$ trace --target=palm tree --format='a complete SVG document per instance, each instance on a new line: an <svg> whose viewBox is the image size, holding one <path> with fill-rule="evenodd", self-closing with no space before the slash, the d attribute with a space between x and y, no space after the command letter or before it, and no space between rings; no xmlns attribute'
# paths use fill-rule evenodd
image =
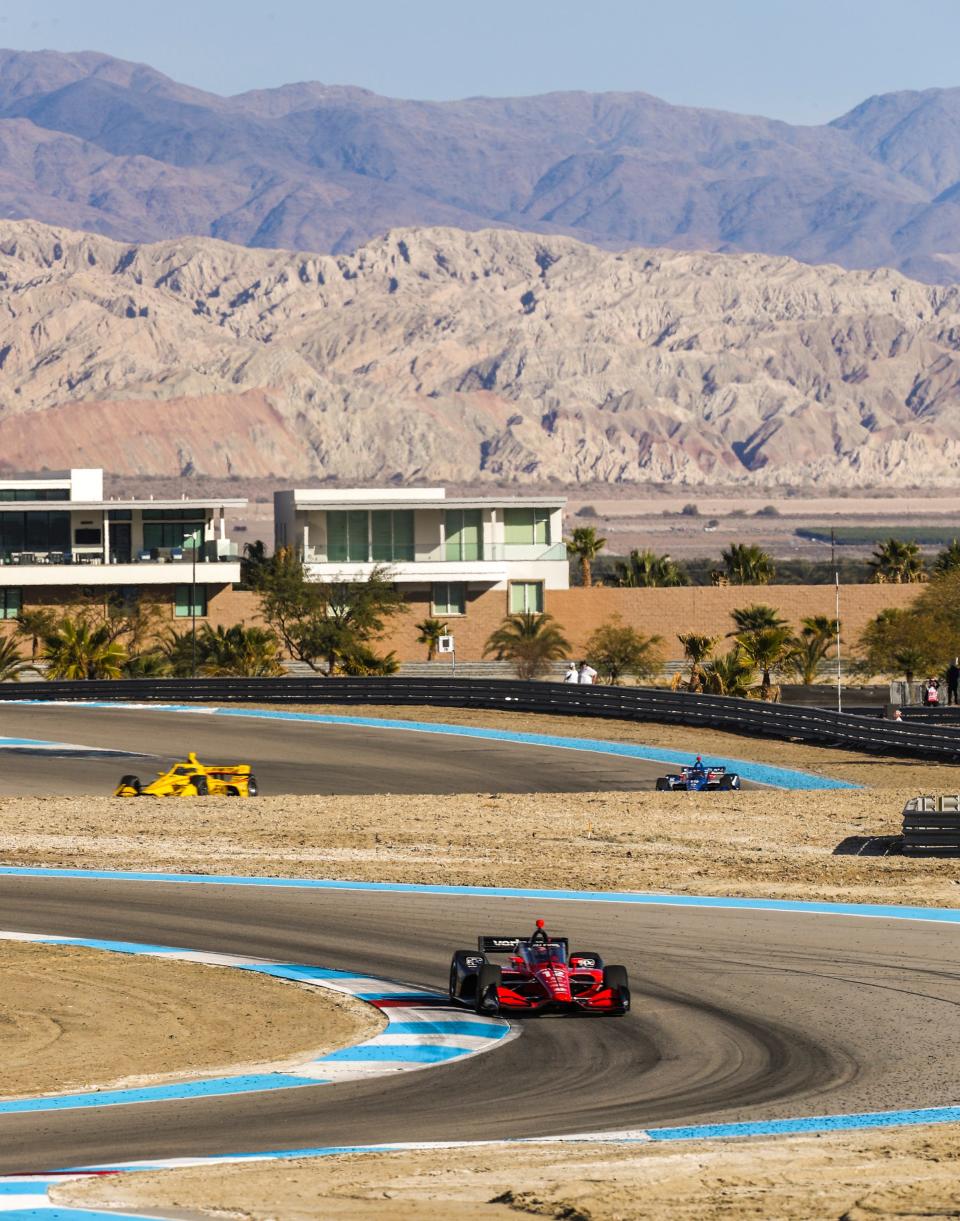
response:
<svg viewBox="0 0 960 1221"><path fill-rule="evenodd" d="M22 610L17 618L16 635L31 641L31 658L34 662L37 658L40 642L43 638L53 633L56 627L57 619L55 612L48 608L34 608Z"/></svg>
<svg viewBox="0 0 960 1221"><path fill-rule="evenodd" d="M42 656L48 663L46 674L47 679L86 680L120 678L128 658L126 650L116 640L111 640L109 630L104 626L94 628L81 621L65 618L57 626L53 632L44 638Z"/></svg>
<svg viewBox="0 0 960 1221"><path fill-rule="evenodd" d="M935 575L940 576L960 569L960 539L954 538L949 545L939 552L934 562L933 569Z"/></svg>
<svg viewBox="0 0 960 1221"><path fill-rule="evenodd" d="M241 584L249 588L258 589L260 578L269 565L269 558L267 554L266 545L261 539L244 543L240 562L241 568Z"/></svg>
<svg viewBox="0 0 960 1221"><path fill-rule="evenodd" d="M19 681L20 673L32 667L21 655L16 640L11 636L2 636L0 640L0 682Z"/></svg>
<svg viewBox="0 0 960 1221"><path fill-rule="evenodd" d="M771 690L771 671L779 668L785 663L793 645L793 638L788 629L781 627L766 627L745 633L737 637L737 643L746 660L761 671L760 699L767 700Z"/></svg>
<svg viewBox="0 0 960 1221"><path fill-rule="evenodd" d="M278 639L273 632L263 628L238 625L225 628L221 625L214 629L205 623L197 641L200 673L211 676L254 677L275 677L283 674L284 670L278 656Z"/></svg>
<svg viewBox="0 0 960 1221"><path fill-rule="evenodd" d="M641 587L672 587L690 585L690 580L688 576L668 554L658 555L650 550L633 550L626 561L619 561L616 566L617 584L622 587L636 588Z"/></svg>
<svg viewBox="0 0 960 1221"><path fill-rule="evenodd" d="M875 548L873 556L868 562L873 572L872 580L876 583L892 583L896 584L917 583L926 580L923 561L918 544L891 537Z"/></svg>
<svg viewBox="0 0 960 1221"><path fill-rule="evenodd" d="M488 638L483 651L483 657L494 654L497 660L509 660L514 663L518 677L522 679L533 679L545 670L549 662L567 657L570 651L570 645L563 635L561 626L556 623L551 615L545 613L521 612L506 616L499 627Z"/></svg>
<svg viewBox="0 0 960 1221"><path fill-rule="evenodd" d="M729 652L710 661L704 669L704 683L706 692L712 694L746 698L753 683L756 668L739 646L735 645Z"/></svg>
<svg viewBox="0 0 960 1221"><path fill-rule="evenodd" d="M678 635L678 639L683 649L685 657L691 664L688 686L690 691L698 691L704 688L704 675L703 664L710 656L718 641L718 637L702 634L690 633Z"/></svg>
<svg viewBox="0 0 960 1221"><path fill-rule="evenodd" d="M566 541L567 556L578 561L580 566L582 584L585 588L592 586L592 562L606 545L607 540L598 536L595 527L587 526L574 528L570 539Z"/></svg>
<svg viewBox="0 0 960 1221"><path fill-rule="evenodd" d="M728 636L736 636L742 633L758 630L769 627L778 628L786 626L787 621L779 617L778 611L774 607L764 604L750 604L752 605L734 609L730 613L735 625L735 630L729 633Z"/></svg>
<svg viewBox="0 0 960 1221"><path fill-rule="evenodd" d="M820 666L835 643L837 637L838 625L836 620L824 615L803 617L801 632L794 640L792 647L786 659L787 668L796 674L805 686L815 683Z"/></svg>
<svg viewBox="0 0 960 1221"><path fill-rule="evenodd" d="M733 584L746 585L755 585L768 584L775 574L775 567L771 556L755 545L741 544L731 544L730 548L721 553L721 559L728 581Z"/></svg>
<svg viewBox="0 0 960 1221"><path fill-rule="evenodd" d="M436 618L428 618L415 625L419 633L417 639L418 643L427 644L427 662L435 660L440 637L448 634L448 624Z"/></svg>
<svg viewBox="0 0 960 1221"><path fill-rule="evenodd" d="M130 678L163 678L171 675L172 669L170 659L161 651L156 650L134 654L130 656L123 668L124 676Z"/></svg>

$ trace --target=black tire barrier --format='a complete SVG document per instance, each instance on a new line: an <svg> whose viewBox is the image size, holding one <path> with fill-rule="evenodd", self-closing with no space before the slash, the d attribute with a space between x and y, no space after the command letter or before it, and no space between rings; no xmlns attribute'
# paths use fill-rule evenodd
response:
<svg viewBox="0 0 960 1221"><path fill-rule="evenodd" d="M682 693L653 688L574 685L565 683L425 678L325 678L319 677L270 679L240 678L97 680L0 684L0 701L16 700L244 704L372 705L458 707L674 724L897 756L930 759L943 763L960 763L960 726L888 721L878 716L725 697Z"/></svg>
<svg viewBox="0 0 960 1221"><path fill-rule="evenodd" d="M960 797L955 796L950 798L917 797L908 802L903 811L903 827L902 850L905 855L918 856L960 856Z"/></svg>

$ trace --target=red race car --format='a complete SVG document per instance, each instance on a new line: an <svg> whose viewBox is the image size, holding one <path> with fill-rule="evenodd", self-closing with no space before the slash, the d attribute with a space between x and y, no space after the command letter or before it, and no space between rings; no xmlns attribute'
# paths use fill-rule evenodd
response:
<svg viewBox="0 0 960 1221"><path fill-rule="evenodd" d="M622 1016L630 1010L630 995L626 968L622 966L605 966L600 956L592 952L569 952L567 938L552 938L546 933L543 920L537 920L535 932L529 937L479 936L477 951L459 950L453 954L450 971L449 995L451 1002L469 1007L482 1014L514 1014L571 1013ZM488 961L489 954L507 955L507 963L503 965Z"/></svg>

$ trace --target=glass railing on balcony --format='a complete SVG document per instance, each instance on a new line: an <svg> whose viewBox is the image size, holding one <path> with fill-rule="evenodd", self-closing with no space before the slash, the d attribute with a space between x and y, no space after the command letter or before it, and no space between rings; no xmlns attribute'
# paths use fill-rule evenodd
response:
<svg viewBox="0 0 960 1221"><path fill-rule="evenodd" d="M565 543L551 544L489 544L480 549L472 548L469 553L455 553L438 545L432 552L422 552L414 557L408 554L391 558L379 558L369 553L346 556L342 554L330 555L322 548L310 546L301 550L300 558L303 563L344 564L376 563L386 566L413 563L462 563L524 561L563 561L567 559Z"/></svg>
<svg viewBox="0 0 960 1221"><path fill-rule="evenodd" d="M106 563L103 548L83 547L71 551L48 549L20 550L0 547L0 565L30 566L35 565L100 565ZM173 548L144 549L131 552L110 550L109 564L144 564L175 563L190 566L194 561L193 552L188 548ZM216 543L210 543L196 552L196 563L239 561L237 553L218 555Z"/></svg>

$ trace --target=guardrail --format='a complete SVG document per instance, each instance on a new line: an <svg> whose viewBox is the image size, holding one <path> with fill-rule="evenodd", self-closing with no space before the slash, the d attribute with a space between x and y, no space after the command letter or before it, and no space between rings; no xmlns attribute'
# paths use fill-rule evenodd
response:
<svg viewBox="0 0 960 1221"><path fill-rule="evenodd" d="M274 679L225 678L104 680L0 685L0 700L79 700L176 703L331 704L339 705L444 706L606 718L685 725L891 755L932 759L945 763L960 762L960 732L954 727L887 721L879 717L716 696L696 695L646 688L627 688L521 681L391 678L328 679L315 677Z"/></svg>

